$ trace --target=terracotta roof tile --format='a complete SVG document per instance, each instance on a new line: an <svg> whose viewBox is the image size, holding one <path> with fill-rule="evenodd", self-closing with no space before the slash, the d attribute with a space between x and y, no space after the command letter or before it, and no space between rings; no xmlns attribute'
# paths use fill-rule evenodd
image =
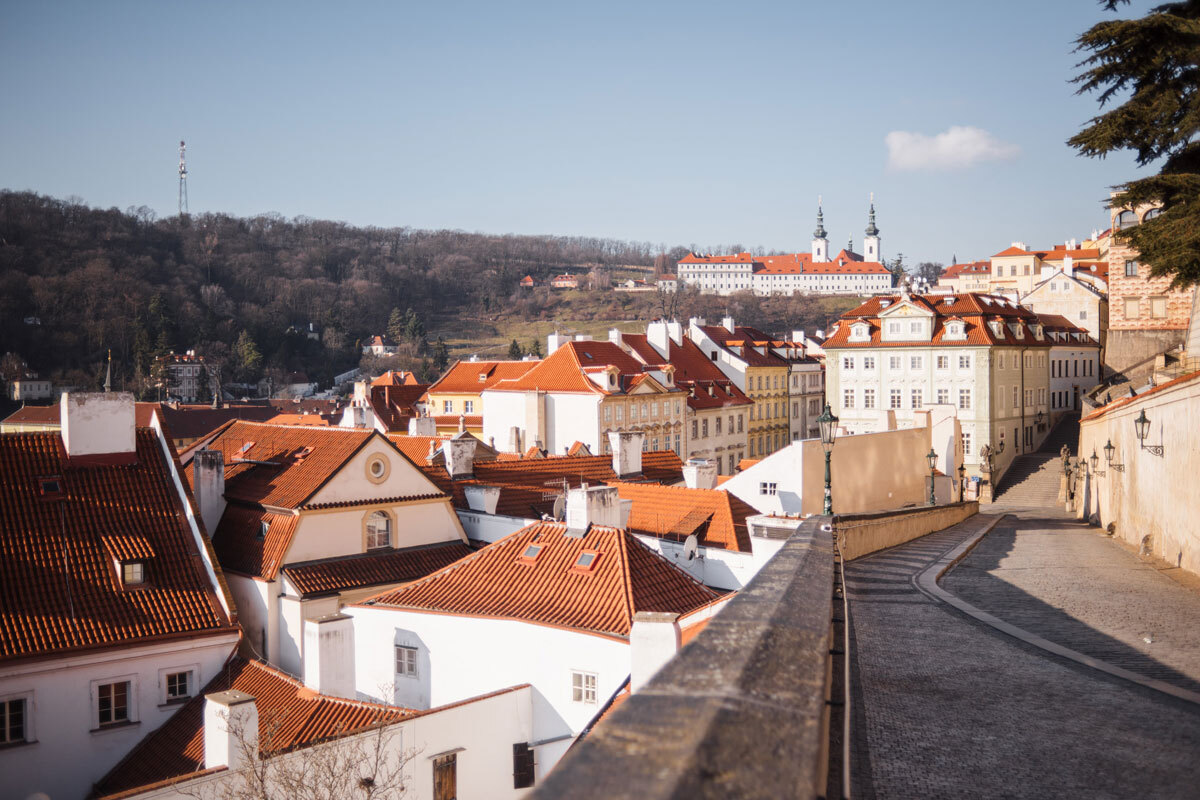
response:
<svg viewBox="0 0 1200 800"><path fill-rule="evenodd" d="M370 385L373 387L394 386L422 386L415 374L410 371L402 371L388 370L373 380Z"/></svg>
<svg viewBox="0 0 1200 800"><path fill-rule="evenodd" d="M45 655L82 648L133 644L162 635L224 633L233 629L201 562L156 431L140 428L136 431L136 464L121 466L69 466L58 432L0 434L0 660ZM138 589L122 589L113 562L113 558L146 558L146 583ZM43 495L40 477L56 477L62 494L53 498Z"/></svg>
<svg viewBox="0 0 1200 800"><path fill-rule="evenodd" d="M294 514L273 513L257 507L229 503L212 535L213 548L222 567L229 571L270 580L275 578L294 536L299 517ZM263 522L267 524L266 532L262 533Z"/></svg>
<svg viewBox="0 0 1200 800"><path fill-rule="evenodd" d="M474 552L472 548L459 542L449 543L358 555L284 567L283 571L299 593L305 597L391 583L407 583L424 577Z"/></svg>
<svg viewBox="0 0 1200 800"><path fill-rule="evenodd" d="M608 341L572 341L562 345L557 350L519 378L503 380L495 383L491 388L498 391L544 391L574 393L610 394L585 375L585 369L615 365L620 376L636 376L642 372L642 365L618 346Z"/></svg>
<svg viewBox="0 0 1200 800"><path fill-rule="evenodd" d="M29 424L52 424L56 425L60 423L60 408L57 403L49 406L27 405L19 408L3 420L4 423L14 424L18 423Z"/></svg>
<svg viewBox="0 0 1200 800"><path fill-rule="evenodd" d="M477 393L489 388L499 381L519 378L538 365L541 361L460 361L453 364L440 379L427 388L428 394L452 394Z"/></svg>
<svg viewBox="0 0 1200 800"><path fill-rule="evenodd" d="M297 507L305 501L375 434L373 430L334 427L286 426L238 421L232 424L208 445L208 449L223 452L225 464L225 495L228 500L287 508ZM312 449L302 458L296 458L308 448ZM188 479L193 481L193 473L188 470Z"/></svg>
<svg viewBox="0 0 1200 800"><path fill-rule="evenodd" d="M593 526L582 536L568 536L565 524L542 522L527 527L412 585L374 597L367 604L477 616L510 618L627 638L636 611L685 612L715 600L720 596L637 541L633 535L616 528ZM572 569L583 551L598 553L589 572ZM520 557L534 541L542 548L532 563Z"/></svg>
<svg viewBox="0 0 1200 800"><path fill-rule="evenodd" d="M234 657L221 672L159 728L141 741L120 763L96 784L95 795L109 795L201 771L204 757L203 714L205 695L234 689L254 696L259 716L259 752L270 755L313 744L382 723L399 721L416 713L408 709L319 695L305 688L302 683L265 664Z"/></svg>
<svg viewBox="0 0 1200 800"><path fill-rule="evenodd" d="M413 436L402 434L388 434L388 439L406 456L417 465L425 465L430 454L431 444L435 452L441 447L443 442L447 441L451 438L449 435L428 437L429 436Z"/></svg>
<svg viewBox="0 0 1200 800"><path fill-rule="evenodd" d="M650 534L660 538L681 542L694 533L701 545L740 552L751 552L751 543L745 519L759 513L735 496L723 491L645 484L617 483L621 499L634 501L626 527L632 532Z"/></svg>

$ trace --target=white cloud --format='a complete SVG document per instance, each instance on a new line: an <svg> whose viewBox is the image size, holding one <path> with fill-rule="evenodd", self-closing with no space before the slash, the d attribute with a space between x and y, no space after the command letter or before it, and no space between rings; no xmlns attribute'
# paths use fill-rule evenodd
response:
<svg viewBox="0 0 1200 800"><path fill-rule="evenodd" d="M904 131L892 131L886 135L885 142L888 149L888 167L897 170L945 170L966 168L982 162L1011 159L1020 153L1019 148L1015 145L1000 141L983 129L967 126L952 126L947 130L934 136Z"/></svg>

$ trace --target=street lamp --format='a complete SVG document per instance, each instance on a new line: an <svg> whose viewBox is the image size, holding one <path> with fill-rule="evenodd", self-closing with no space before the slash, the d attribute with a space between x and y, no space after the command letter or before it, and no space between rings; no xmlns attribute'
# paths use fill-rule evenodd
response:
<svg viewBox="0 0 1200 800"><path fill-rule="evenodd" d="M832 414L830 406L826 402L823 412L817 420L819 428L821 442L825 455L824 515L832 515L831 471L830 467L831 461L831 452L837 433L838 418Z"/></svg>
<svg viewBox="0 0 1200 800"><path fill-rule="evenodd" d="M1150 451L1153 455L1163 456L1163 445L1146 445L1145 440L1149 432L1150 422L1143 407L1138 417L1134 421L1136 434L1140 444L1141 448Z"/></svg>
<svg viewBox="0 0 1200 800"><path fill-rule="evenodd" d="M960 483L960 503L965 499L965 474L966 470L965 463L960 463L958 467L958 472Z"/></svg>
<svg viewBox="0 0 1200 800"><path fill-rule="evenodd" d="M1106 462L1109 468L1118 472L1124 472L1124 464L1114 464L1113 461L1115 450L1116 449L1109 439L1104 448Z"/></svg>
<svg viewBox="0 0 1200 800"><path fill-rule="evenodd" d="M1098 470L1099 457L1094 447L1093 453L1088 460L1090 462L1091 472L1093 476L1099 476L1103 477L1107 474ZM1106 450L1106 457L1107 455L1107 448Z"/></svg>
<svg viewBox="0 0 1200 800"><path fill-rule="evenodd" d="M931 506L936 505L935 484L935 475L938 456L935 450L931 448L930 452L926 456L930 469L930 486L929 503Z"/></svg>

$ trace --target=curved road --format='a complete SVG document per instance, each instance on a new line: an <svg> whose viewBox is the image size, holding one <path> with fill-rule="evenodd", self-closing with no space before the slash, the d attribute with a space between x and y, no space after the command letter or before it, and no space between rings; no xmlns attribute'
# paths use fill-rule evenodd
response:
<svg viewBox="0 0 1200 800"><path fill-rule="evenodd" d="M857 798L1130 798L1196 798L1200 793L1200 706L1109 676L1010 637L918 591L913 577L996 519L981 514L957 526L846 565L852 631L853 735L853 795ZM1101 535L1060 524L1065 516L1037 508L1007 516L943 582L943 588L961 592L980 608L1051 639L1105 658L1121 656L1124 665L1185 686L1200 674L1191 675L1190 633L1170 649L1178 657L1161 659L1153 650L1138 652L1131 639L1144 624L1137 612L1110 623L1114 604L1094 610L1079 584L1103 598L1119 590L1149 597L1153 607L1165 596L1179 607L1155 617L1161 635L1200 606L1200 597L1158 574L1132 575L1141 562ZM1082 546L1054 537L1060 531L1096 540ZM1069 592L1063 589L1064 576L1084 574L1088 575ZM1044 573L1034 580L1021 569L1021 563ZM1058 573L1042 570L1050 553Z"/></svg>

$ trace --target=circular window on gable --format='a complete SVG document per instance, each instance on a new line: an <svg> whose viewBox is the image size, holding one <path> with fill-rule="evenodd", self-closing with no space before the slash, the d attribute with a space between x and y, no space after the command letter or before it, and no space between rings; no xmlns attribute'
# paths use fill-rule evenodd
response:
<svg viewBox="0 0 1200 800"><path fill-rule="evenodd" d="M386 479L390 470L389 464L387 459L380 455L374 455L368 458L366 470L368 479L374 483L381 483Z"/></svg>

